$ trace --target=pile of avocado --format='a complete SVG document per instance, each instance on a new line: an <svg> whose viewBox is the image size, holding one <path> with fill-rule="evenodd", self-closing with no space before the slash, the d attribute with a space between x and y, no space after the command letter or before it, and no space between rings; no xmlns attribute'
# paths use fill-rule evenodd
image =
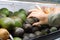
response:
<svg viewBox="0 0 60 40"><path fill-rule="evenodd" d="M32 38L34 38L40 36L46 35L50 33L55 32L57 29L58 31L60 27L54 27L50 26L47 24L40 25L36 26L37 25L33 26L31 25L35 22L36 22L40 21L38 19L34 17L28 18L26 17L32 12L25 12L27 11L23 9L19 9L19 10L14 12L10 11L6 8L1 8L0 11L0 28L5 28L7 31L8 29L8 31L14 38L14 40L28 40Z"/></svg>
<svg viewBox="0 0 60 40"><path fill-rule="evenodd" d="M1 8L0 11L0 28L4 28L8 30L12 35L15 34L17 35L16 32L19 33L16 31L18 31L21 33L21 31L23 32L25 31L23 30L22 26L27 17L26 12L24 9L20 9L20 10L14 12L10 11L6 8ZM20 32L19 30L21 30ZM15 36L16 35L14 35L14 36Z"/></svg>

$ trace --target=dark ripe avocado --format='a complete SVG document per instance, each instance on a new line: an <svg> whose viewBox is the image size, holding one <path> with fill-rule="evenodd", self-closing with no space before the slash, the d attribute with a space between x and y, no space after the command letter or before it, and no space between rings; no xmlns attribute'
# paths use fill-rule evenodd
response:
<svg viewBox="0 0 60 40"><path fill-rule="evenodd" d="M39 19L35 17L31 17L34 21L34 23L39 21Z"/></svg>
<svg viewBox="0 0 60 40"><path fill-rule="evenodd" d="M1 13L6 15L7 17L9 14L9 10L7 8L4 8L0 9L0 11Z"/></svg>
<svg viewBox="0 0 60 40"><path fill-rule="evenodd" d="M48 33L50 33L50 29L48 28L44 30Z"/></svg>
<svg viewBox="0 0 60 40"><path fill-rule="evenodd" d="M23 40L29 40L29 35L24 35L24 36Z"/></svg>
<svg viewBox="0 0 60 40"><path fill-rule="evenodd" d="M2 27L3 28L7 28L7 29L11 27L9 26L14 26L14 20L8 17L3 17L5 18L0 18L0 24Z"/></svg>
<svg viewBox="0 0 60 40"><path fill-rule="evenodd" d="M47 24L43 24L39 26L41 27L38 29L43 30L51 27Z"/></svg>
<svg viewBox="0 0 60 40"><path fill-rule="evenodd" d="M37 36L36 35L32 33L30 33L29 36L29 38L33 38Z"/></svg>
<svg viewBox="0 0 60 40"><path fill-rule="evenodd" d="M47 35L48 34L46 30L41 30L42 35Z"/></svg>
<svg viewBox="0 0 60 40"><path fill-rule="evenodd" d="M57 30L57 28L55 27L53 27L49 30L52 32L58 31Z"/></svg>
<svg viewBox="0 0 60 40"><path fill-rule="evenodd" d="M12 19L13 19L15 23L14 26L17 27L22 27L22 25L23 21L18 17L12 17Z"/></svg>
<svg viewBox="0 0 60 40"><path fill-rule="evenodd" d="M37 31L39 31L38 27L33 27L32 30L33 33Z"/></svg>
<svg viewBox="0 0 60 40"><path fill-rule="evenodd" d="M15 29L14 36L19 37L23 37L24 31L24 29L22 28L16 27Z"/></svg>
<svg viewBox="0 0 60 40"><path fill-rule="evenodd" d="M26 29L32 28L32 25L30 24L23 24L23 28Z"/></svg>
<svg viewBox="0 0 60 40"><path fill-rule="evenodd" d="M28 24L33 24L34 22L35 21L31 18L27 18L29 19L26 19L25 23Z"/></svg>
<svg viewBox="0 0 60 40"><path fill-rule="evenodd" d="M28 33L32 32L32 25L30 24L23 24L23 27L26 33Z"/></svg>
<svg viewBox="0 0 60 40"><path fill-rule="evenodd" d="M56 26L57 30L59 30L60 28L60 26Z"/></svg>
<svg viewBox="0 0 60 40"><path fill-rule="evenodd" d="M30 33L24 33L23 37L27 36L28 38L29 34Z"/></svg>
<svg viewBox="0 0 60 40"><path fill-rule="evenodd" d="M36 31L35 34L37 36L42 36L42 32L38 31Z"/></svg>
<svg viewBox="0 0 60 40"><path fill-rule="evenodd" d="M39 21L37 18L33 17L29 18L27 18L25 22L25 23L29 23L32 24Z"/></svg>
<svg viewBox="0 0 60 40"><path fill-rule="evenodd" d="M7 40L9 37L9 33L6 29L2 28L0 28L0 38L3 40Z"/></svg>
<svg viewBox="0 0 60 40"><path fill-rule="evenodd" d="M22 39L18 37L14 37L14 40L22 40Z"/></svg>
<svg viewBox="0 0 60 40"><path fill-rule="evenodd" d="M40 26L43 27L45 30L45 28L49 28L49 25L48 24L44 24Z"/></svg>

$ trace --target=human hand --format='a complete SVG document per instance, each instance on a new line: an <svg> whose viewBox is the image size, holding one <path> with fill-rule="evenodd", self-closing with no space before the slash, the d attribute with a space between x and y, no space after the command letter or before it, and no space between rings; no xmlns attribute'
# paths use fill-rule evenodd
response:
<svg viewBox="0 0 60 40"><path fill-rule="evenodd" d="M39 22L33 23L33 25L35 25L46 24L48 23L48 14L45 14L43 10L41 9L43 8L37 7L36 9L32 9L28 11L32 13L26 18L35 17L39 19Z"/></svg>

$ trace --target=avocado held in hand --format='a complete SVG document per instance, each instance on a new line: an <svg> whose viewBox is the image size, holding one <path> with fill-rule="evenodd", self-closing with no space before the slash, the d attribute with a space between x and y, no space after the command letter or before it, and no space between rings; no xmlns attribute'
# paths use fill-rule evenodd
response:
<svg viewBox="0 0 60 40"><path fill-rule="evenodd" d="M3 17L5 18L0 18L0 24L2 28L7 28L7 29L11 27L12 26L14 26L14 20L8 17Z"/></svg>
<svg viewBox="0 0 60 40"><path fill-rule="evenodd" d="M6 29L2 28L0 30L0 38L3 40L7 40L9 37L9 33Z"/></svg>
<svg viewBox="0 0 60 40"><path fill-rule="evenodd" d="M1 10L0 8L0 13L5 14L7 17L9 14L9 10L6 8L2 8Z"/></svg>
<svg viewBox="0 0 60 40"><path fill-rule="evenodd" d="M39 21L37 18L33 17L29 18L27 18L25 22L25 23L29 24L27 23L32 24Z"/></svg>

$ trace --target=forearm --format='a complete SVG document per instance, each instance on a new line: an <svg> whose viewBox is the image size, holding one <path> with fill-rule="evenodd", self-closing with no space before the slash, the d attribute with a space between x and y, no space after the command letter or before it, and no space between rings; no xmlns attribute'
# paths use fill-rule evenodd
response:
<svg viewBox="0 0 60 40"><path fill-rule="evenodd" d="M49 13L48 20L48 24L52 26L59 26L60 24L60 13L52 14L54 13L50 14Z"/></svg>

